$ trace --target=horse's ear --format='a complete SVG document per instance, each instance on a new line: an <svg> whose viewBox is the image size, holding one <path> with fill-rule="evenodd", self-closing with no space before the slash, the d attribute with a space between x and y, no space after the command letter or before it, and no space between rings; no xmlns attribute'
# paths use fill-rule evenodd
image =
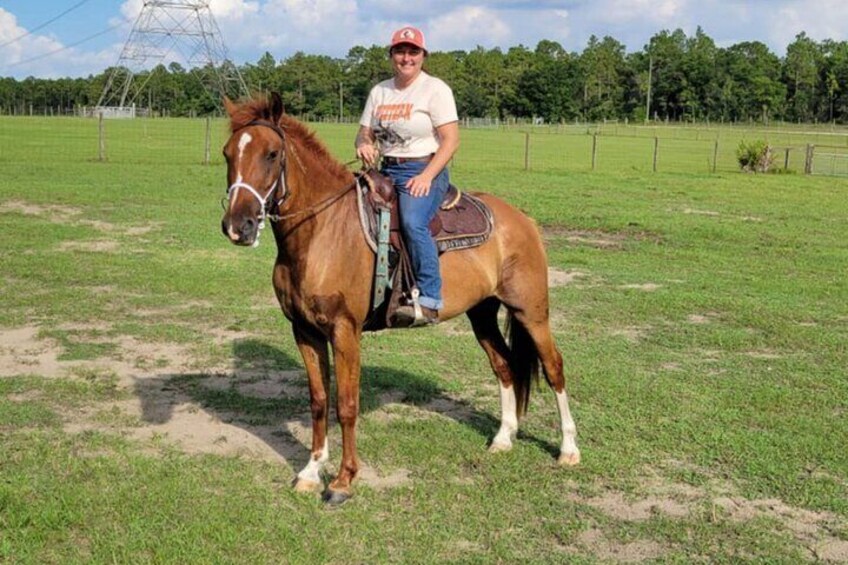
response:
<svg viewBox="0 0 848 565"><path fill-rule="evenodd" d="M225 95L223 99L224 108L229 116L232 116L238 107L230 98Z"/></svg>
<svg viewBox="0 0 848 565"><path fill-rule="evenodd" d="M278 123L284 112L284 107L282 99L278 92L271 92L271 103L270 107L271 111L271 121L274 123Z"/></svg>

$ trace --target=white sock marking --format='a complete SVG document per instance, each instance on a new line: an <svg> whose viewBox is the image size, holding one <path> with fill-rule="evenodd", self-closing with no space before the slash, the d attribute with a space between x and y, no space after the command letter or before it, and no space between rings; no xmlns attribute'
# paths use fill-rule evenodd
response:
<svg viewBox="0 0 848 565"><path fill-rule="evenodd" d="M317 458L313 454L307 464L298 474L298 479L309 481L318 484L322 483L321 472L325 464L329 459L328 441L326 437L325 440L324 445Z"/></svg>
<svg viewBox="0 0 848 565"><path fill-rule="evenodd" d="M491 445L509 449L512 445L512 440L517 432L518 427L517 412L517 403L514 386L506 387L499 383L500 398L502 415L500 428Z"/></svg>
<svg viewBox="0 0 848 565"><path fill-rule="evenodd" d="M565 455L579 454L579 450L576 444L576 427L570 412L567 395L564 391L556 393L556 399L561 421L562 438L561 453Z"/></svg>

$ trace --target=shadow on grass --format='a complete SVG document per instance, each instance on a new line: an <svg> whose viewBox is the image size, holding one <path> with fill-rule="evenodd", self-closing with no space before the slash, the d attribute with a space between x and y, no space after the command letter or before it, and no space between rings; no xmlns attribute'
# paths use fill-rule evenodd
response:
<svg viewBox="0 0 848 565"><path fill-rule="evenodd" d="M137 380L134 388L141 402L143 421L152 424L165 424L173 420L176 408L186 403L196 404L215 419L240 428L264 442L289 463L295 472L305 465L310 455L311 441L311 420L307 379L298 359L275 347L254 339L233 341L233 368L229 372L176 374ZM452 397L431 381L413 373L388 367L362 366L359 412L364 415L390 404L406 404L452 419L475 430L486 442L491 441L499 426L499 419L490 413L481 411L467 401ZM521 431L521 441L531 441L556 458L559 447ZM331 407L331 425L336 423L334 404L335 392L334 386ZM334 424L329 434L340 436L340 428Z"/></svg>

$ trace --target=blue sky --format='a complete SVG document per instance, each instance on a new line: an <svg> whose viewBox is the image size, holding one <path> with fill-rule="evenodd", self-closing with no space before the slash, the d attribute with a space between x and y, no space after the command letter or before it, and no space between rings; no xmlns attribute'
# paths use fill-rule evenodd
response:
<svg viewBox="0 0 848 565"><path fill-rule="evenodd" d="M409 23L423 28L431 50L509 47L521 44L532 48L542 39L557 41L570 51L581 51L590 36L610 35L625 44L628 51L639 51L658 30L681 28L689 35L699 26L722 47L750 39L764 42L777 54L783 56L787 44L802 30L814 39L848 39L848 0L495 0L491 1L435 0L414 3L407 0L211 0L210 4L233 60L239 63L254 62L267 50L280 60L298 51L341 57L354 45L385 44L393 29ZM0 76L27 77L87 76L116 62L144 0L0 0ZM81 5L47 26L36 28L77 4Z"/></svg>

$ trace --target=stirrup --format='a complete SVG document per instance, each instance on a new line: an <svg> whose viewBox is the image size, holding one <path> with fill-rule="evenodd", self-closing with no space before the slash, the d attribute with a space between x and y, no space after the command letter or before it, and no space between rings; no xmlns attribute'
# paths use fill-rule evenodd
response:
<svg viewBox="0 0 848 565"><path fill-rule="evenodd" d="M430 325L438 322L438 318L431 318L425 315L419 301L420 292L417 288L413 288L411 292L411 304L400 306L395 312L393 316L394 323L401 322L394 327L403 327L412 328Z"/></svg>

